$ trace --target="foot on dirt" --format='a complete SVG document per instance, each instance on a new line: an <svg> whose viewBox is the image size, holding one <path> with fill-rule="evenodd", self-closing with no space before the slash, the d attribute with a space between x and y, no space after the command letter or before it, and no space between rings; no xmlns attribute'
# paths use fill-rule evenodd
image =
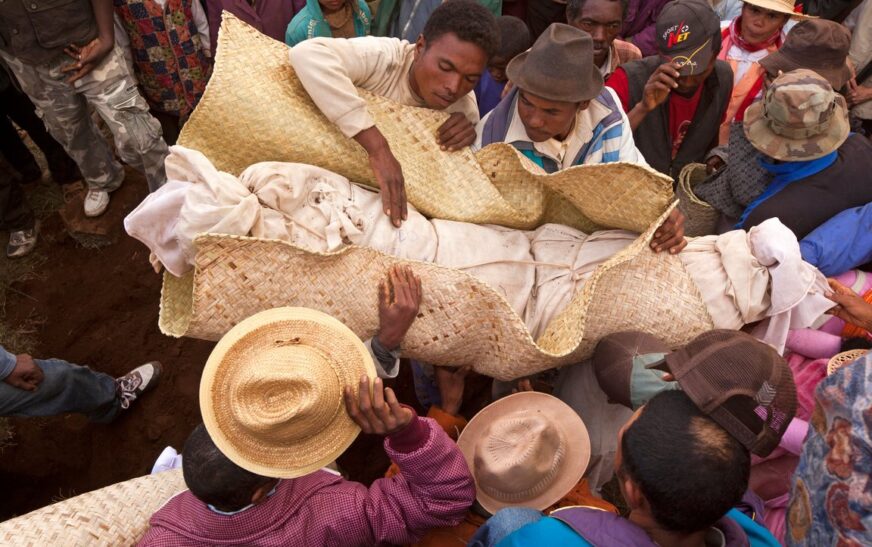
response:
<svg viewBox="0 0 872 547"><path fill-rule="evenodd" d="M120 403L122 409L128 409L131 403L144 393L154 388L159 382L162 370L161 362L151 361L134 369L127 374L116 379L116 390Z"/></svg>
<svg viewBox="0 0 872 547"><path fill-rule="evenodd" d="M109 193L105 191L89 189L84 201L84 212L87 217L95 217L99 216L105 212L109 204Z"/></svg>
<svg viewBox="0 0 872 547"><path fill-rule="evenodd" d="M34 248L37 242L38 224L35 224L32 228L23 230L14 231L10 232L9 240L6 251L7 257L12 258L18 258L23 257L30 253Z"/></svg>

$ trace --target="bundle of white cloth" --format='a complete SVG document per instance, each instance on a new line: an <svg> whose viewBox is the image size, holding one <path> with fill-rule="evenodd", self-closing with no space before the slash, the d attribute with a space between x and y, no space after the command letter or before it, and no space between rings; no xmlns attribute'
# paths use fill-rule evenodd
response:
<svg viewBox="0 0 872 547"><path fill-rule="evenodd" d="M473 274L505 297L536 339L564 308L596 268L639 236L623 230L606 230L588 234L563 225L547 224L531 231L426 218L410 205L407 219L400 228L394 228L383 211L380 195L339 175L311 165L275 162L253 164L238 177L217 170L201 152L174 145L165 163L169 182L144 200L125 220L126 232L144 243L171 274L181 276L193 267L196 250L192 240L201 233L218 233L284 240L311 251L331 251L348 244L368 246L400 258L437 263ZM773 218L749 230L692 239L679 256L698 288L717 328L737 329L761 321L753 333L782 351L788 329L807 327L835 304L825 298L828 284L820 272L802 260L795 234Z"/></svg>

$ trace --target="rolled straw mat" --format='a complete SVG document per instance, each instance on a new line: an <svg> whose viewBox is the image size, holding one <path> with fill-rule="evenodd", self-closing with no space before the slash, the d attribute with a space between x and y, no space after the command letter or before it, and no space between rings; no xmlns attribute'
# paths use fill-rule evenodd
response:
<svg viewBox="0 0 872 547"><path fill-rule="evenodd" d="M110 546L135 545L148 530L148 522L153 513L174 495L186 488L181 470L177 469L132 479L61 501L4 522L0 524L0 545L31 546L37 547L52 546Z"/></svg>
<svg viewBox="0 0 872 547"><path fill-rule="evenodd" d="M695 185L705 180L707 176L705 164L692 163L685 166L680 173L676 192L679 203L679 208L686 217L685 226L685 234L688 238L715 234L716 226L720 215L719 211L706 202L698 198L692 190Z"/></svg>
<svg viewBox="0 0 872 547"><path fill-rule="evenodd" d="M310 252L283 241L204 233L196 238L195 272L179 279L165 273L161 300L160 327L165 334L217 340L234 325L254 313L277 306L302 306L321 310L339 319L364 340L376 333L378 326L378 285L392 264L407 263L422 280L423 298L419 313L403 342L403 355L433 364L458 366L471 365L476 371L505 381L554 367L580 362L589 356L598 340L609 333L626 330L641 330L655 335L677 347L714 326L696 286L678 257L667 253L654 254L648 246L654 230L672 209L668 209L637 241L598 267L562 313L553 320L539 340L534 341L524 323L500 294L468 273L434 264L401 260L370 248L350 246L331 253Z"/></svg>
<svg viewBox="0 0 872 547"><path fill-rule="evenodd" d="M359 89L359 94L369 102L367 107L403 168L408 200L428 217L529 229L547 222L561 223L589 232L606 226L640 232L673 201L672 180L651 169L628 164L575 167L549 176L509 145L496 143L474 154L468 149L452 153L441 151L435 141L436 130L449 115L427 109L401 105ZM342 175L355 182L377 186L364 149L353 140L345 137L319 111L296 77L288 58L289 47L268 37L224 11L213 72L204 95L180 135L178 143L204 153L218 169L237 175L251 164L263 161L297 162L316 165ZM623 183L603 184L618 179Z"/></svg>

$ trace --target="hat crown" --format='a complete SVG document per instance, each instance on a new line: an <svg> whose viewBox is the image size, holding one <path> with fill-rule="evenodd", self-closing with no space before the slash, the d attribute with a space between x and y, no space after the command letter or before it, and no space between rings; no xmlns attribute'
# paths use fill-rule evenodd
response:
<svg viewBox="0 0 872 547"><path fill-rule="evenodd" d="M565 437L559 427L544 416L533 411L521 410L495 419L484 432L475 449L475 475L481 489L496 499L509 502L531 498L542 492L552 483L565 453Z"/></svg>
<svg viewBox="0 0 872 547"><path fill-rule="evenodd" d="M232 403L232 411L240 428L252 435L277 441L292 443L311 437L323 429L324 425L330 422L340 409L340 398L331 396L342 392L341 382L334 372L326 356L311 346L296 345L278 341L276 347L261 351L257 356L260 366L247 368L239 372L237 382L231 387L229 399Z"/></svg>
<svg viewBox="0 0 872 547"><path fill-rule="evenodd" d="M832 68L831 64L841 65L848 54L851 42L850 32L842 25L829 20L812 19L799 22L787 35L782 46L783 53L806 66L828 68Z"/></svg>
<svg viewBox="0 0 872 547"><path fill-rule="evenodd" d="M828 81L811 70L799 69L779 76L766 91L763 115L774 133L793 139L805 138L820 134L827 130L835 111L836 96Z"/></svg>

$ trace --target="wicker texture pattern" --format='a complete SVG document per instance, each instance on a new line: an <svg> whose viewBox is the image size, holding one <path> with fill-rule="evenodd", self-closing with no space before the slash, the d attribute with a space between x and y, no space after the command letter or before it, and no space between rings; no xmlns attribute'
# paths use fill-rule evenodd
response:
<svg viewBox="0 0 872 547"><path fill-rule="evenodd" d="M0 545L13 545L23 547L42 547L50 545L69 547L82 547L135 545L148 530L148 522L153 513L175 494L185 489L182 473L180 469L136 478L58 502L16 518L0 523Z"/></svg>
<svg viewBox="0 0 872 547"><path fill-rule="evenodd" d="M374 335L378 328L377 288L391 264L407 263L422 280L424 291L420 313L403 342L404 355L434 364L457 366L470 365L480 373L507 381L554 367L580 362L590 355L597 341L606 334L632 328L650 332L677 346L714 326L698 291L679 258L666 253L654 254L648 247L653 231L662 221L662 216L634 243L599 267L562 313L555 318L538 341L534 341L524 323L500 294L467 273L434 264L404 261L369 248L351 246L332 253L312 253L282 241L212 234L197 237L196 274L179 279L165 273L159 324L164 334L217 340L238 322L261 310L288 305L314 308L336 317L364 339Z"/></svg>
<svg viewBox="0 0 872 547"><path fill-rule="evenodd" d="M837 354L828 361L827 368L827 375L831 375L846 365L864 356L870 350L862 349L856 349L843 352Z"/></svg>
<svg viewBox="0 0 872 547"><path fill-rule="evenodd" d="M359 89L377 124L403 168L408 200L429 217L529 229L547 222L559 222L588 232L600 227L621 228L640 232L673 201L672 180L648 168L625 164L577 167L548 176L509 145L495 144L475 154L468 150L451 153L441 151L435 141L436 130L447 117L445 113L397 104ZM267 161L297 162L320 166L359 183L377 186L365 152L354 140L345 138L317 109L295 75L288 59L288 48L225 12L219 37L215 68L204 96L185 125L178 143L204 153L218 169L237 175L252 163ZM602 207L604 200L613 206Z"/></svg>
<svg viewBox="0 0 872 547"><path fill-rule="evenodd" d="M706 180L706 164L692 163L685 166L679 174L676 195L679 201L679 208L686 217L685 228L685 236L690 237L696 237L714 234L719 217L720 212L704 201L698 198L693 191L694 186Z"/></svg>

